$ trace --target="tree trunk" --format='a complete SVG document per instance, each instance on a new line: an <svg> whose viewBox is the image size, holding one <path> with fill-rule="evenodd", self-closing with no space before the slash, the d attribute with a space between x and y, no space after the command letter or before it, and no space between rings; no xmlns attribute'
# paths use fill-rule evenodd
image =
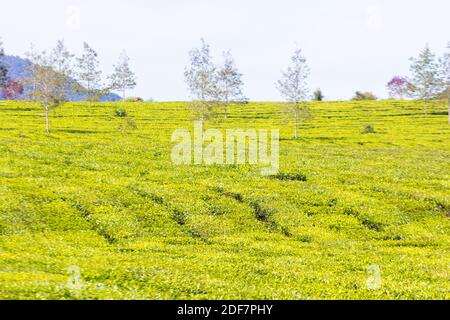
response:
<svg viewBox="0 0 450 320"><path fill-rule="evenodd" d="M125 101L125 97L126 91L127 90L123 89L123 101L122 99L123 103Z"/></svg>
<svg viewBox="0 0 450 320"><path fill-rule="evenodd" d="M450 85L447 89L447 93L448 105L448 124L450 124Z"/></svg>
<svg viewBox="0 0 450 320"><path fill-rule="evenodd" d="M88 106L90 109L91 105L92 97L90 86L90 82L88 82Z"/></svg>
<svg viewBox="0 0 450 320"><path fill-rule="evenodd" d="M225 114L224 116L226 120L227 119L228 111L228 105L229 103L228 94L225 100L225 104L224 108Z"/></svg>
<svg viewBox="0 0 450 320"><path fill-rule="evenodd" d="M298 139L298 107L296 104L294 112L294 139Z"/></svg>
<svg viewBox="0 0 450 320"><path fill-rule="evenodd" d="M48 107L45 108L46 124L46 133L49 133L50 132L49 127L49 111Z"/></svg>

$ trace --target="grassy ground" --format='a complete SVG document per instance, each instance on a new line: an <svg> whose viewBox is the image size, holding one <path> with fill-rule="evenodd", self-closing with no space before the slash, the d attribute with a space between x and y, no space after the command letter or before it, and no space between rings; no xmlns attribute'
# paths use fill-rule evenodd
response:
<svg viewBox="0 0 450 320"><path fill-rule="evenodd" d="M0 299L336 299L449 299L450 235L450 128L446 120L445 105L424 116L419 102L377 102L312 103L310 107L315 117L301 128L299 140L291 140L292 128L284 124L275 103L255 103L233 108L227 121L207 124L217 128L281 128L280 171L288 176L304 176L306 181L283 180L260 176L257 166L174 166L170 160L172 130L179 128L191 129L193 125L189 112L182 103L133 103L122 106L128 113L128 118L115 117L116 104L101 104L90 108L85 104L67 104L51 114L51 134L45 135L43 111L33 104L0 102ZM373 124L376 133L361 134L364 124Z"/></svg>

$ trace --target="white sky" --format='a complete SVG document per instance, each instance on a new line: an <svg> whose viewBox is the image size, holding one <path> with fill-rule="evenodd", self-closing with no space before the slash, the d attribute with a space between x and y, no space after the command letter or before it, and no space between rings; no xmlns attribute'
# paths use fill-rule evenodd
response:
<svg viewBox="0 0 450 320"><path fill-rule="evenodd" d="M428 43L433 51L440 55L450 39L450 0L442 0L209 0L38 0L2 0L0 8L0 35L3 39L8 54L23 56L32 41L38 49L49 49L61 38L74 53L80 53L83 41L87 41L99 53L104 73L108 74L123 48L127 51L138 79L138 87L129 94L159 100L186 100L188 96L183 76L184 69L188 62L188 50L199 45L201 36L211 44L213 55L220 60L222 51L231 49L239 68L244 75L246 95L253 100L281 100L274 86L296 46L302 48L311 69L310 89L321 87L327 99L348 99L357 90L371 90L381 97L386 97L385 85L393 75L409 75L409 57L414 56Z"/></svg>

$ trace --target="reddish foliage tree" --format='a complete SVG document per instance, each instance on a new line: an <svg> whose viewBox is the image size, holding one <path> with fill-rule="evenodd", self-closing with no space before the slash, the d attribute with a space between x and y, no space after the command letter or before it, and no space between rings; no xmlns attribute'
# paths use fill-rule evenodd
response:
<svg viewBox="0 0 450 320"><path fill-rule="evenodd" d="M12 80L8 80L5 87L1 88L1 89L4 99L9 100L15 100L23 93L24 89L22 84L16 81Z"/></svg>
<svg viewBox="0 0 450 320"><path fill-rule="evenodd" d="M388 82L387 86L389 93L390 96L394 98L398 98L402 99L410 94L414 89L413 85L407 78L398 76L394 76L392 80Z"/></svg>

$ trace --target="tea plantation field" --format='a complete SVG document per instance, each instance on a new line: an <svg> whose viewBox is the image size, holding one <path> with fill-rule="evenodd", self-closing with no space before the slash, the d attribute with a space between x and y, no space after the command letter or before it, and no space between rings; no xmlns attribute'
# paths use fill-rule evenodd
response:
<svg viewBox="0 0 450 320"><path fill-rule="evenodd" d="M400 101L336 102L309 103L314 118L301 126L299 140L292 140L293 128L286 124L276 103L255 103L231 107L227 121L208 121L208 128L280 128L280 176L261 177L258 166L175 166L170 157L172 148L171 135L175 129L193 127L191 112L181 103L139 103L67 104L51 112L51 134L46 134L42 108L25 102L0 102L0 299L450 299L450 134L445 105L437 105L425 116L419 102ZM126 109L128 117L116 117L116 109ZM376 130L372 133L361 132L368 123Z"/></svg>

